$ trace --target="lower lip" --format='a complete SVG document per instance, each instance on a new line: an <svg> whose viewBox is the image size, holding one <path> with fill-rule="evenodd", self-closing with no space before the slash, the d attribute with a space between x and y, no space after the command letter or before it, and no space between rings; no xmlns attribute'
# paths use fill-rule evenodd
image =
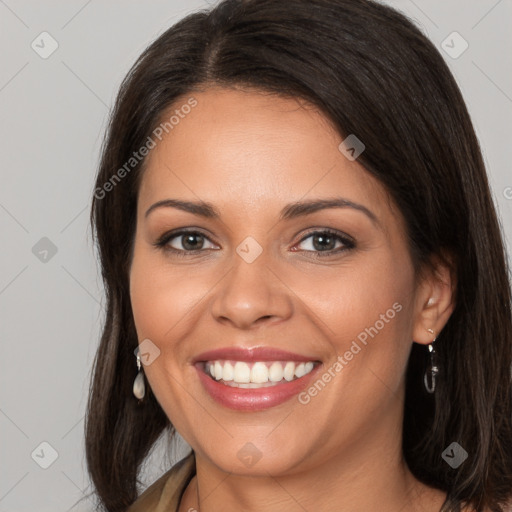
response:
<svg viewBox="0 0 512 512"><path fill-rule="evenodd" d="M278 405L286 401L299 394L309 383L320 367L320 364L316 365L310 373L302 377L289 382L272 386L252 389L233 387L224 384L213 379L204 372L202 368L202 362L195 365L201 381L206 390L213 399L222 405L231 409L246 411L258 411L270 408Z"/></svg>

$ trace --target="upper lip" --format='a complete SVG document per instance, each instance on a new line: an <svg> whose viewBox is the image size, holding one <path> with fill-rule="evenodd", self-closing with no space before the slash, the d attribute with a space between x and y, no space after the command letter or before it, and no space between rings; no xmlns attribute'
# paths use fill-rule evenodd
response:
<svg viewBox="0 0 512 512"><path fill-rule="evenodd" d="M231 346L204 352L198 355L193 359L193 363L208 361L223 360L230 360L250 362L265 361L297 361L301 362L314 361L318 359L312 356L307 356L278 349L271 347L261 347L248 348Z"/></svg>

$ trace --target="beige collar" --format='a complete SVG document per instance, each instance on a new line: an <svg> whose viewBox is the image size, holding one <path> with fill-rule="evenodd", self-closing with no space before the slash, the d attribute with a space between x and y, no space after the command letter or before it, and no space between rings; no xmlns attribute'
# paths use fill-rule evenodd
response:
<svg viewBox="0 0 512 512"><path fill-rule="evenodd" d="M195 457L193 451L189 455L180 461L143 492L135 502L130 507L126 512L177 512L183 492L195 473Z"/></svg>

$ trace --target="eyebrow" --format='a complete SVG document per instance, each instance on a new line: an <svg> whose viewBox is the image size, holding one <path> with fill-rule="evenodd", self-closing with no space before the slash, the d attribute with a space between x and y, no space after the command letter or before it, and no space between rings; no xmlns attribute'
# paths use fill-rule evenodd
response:
<svg viewBox="0 0 512 512"><path fill-rule="evenodd" d="M320 210L338 208L350 208L361 212L367 216L374 224L379 225L378 217L365 206L344 198L338 197L335 198L311 200L291 203L285 206L280 213L280 220L287 220L312 214ZM199 216L212 219L220 219L220 213L211 203L200 201L196 202L173 199L166 199L157 202L148 208L145 214L146 219L152 211L161 208L175 208Z"/></svg>

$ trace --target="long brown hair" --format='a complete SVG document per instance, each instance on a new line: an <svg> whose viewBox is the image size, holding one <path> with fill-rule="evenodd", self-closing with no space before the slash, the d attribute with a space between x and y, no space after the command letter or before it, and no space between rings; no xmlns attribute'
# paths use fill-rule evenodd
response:
<svg viewBox="0 0 512 512"><path fill-rule="evenodd" d="M427 359L426 347L414 343L407 370L403 452L410 469L419 480L448 492L442 511L455 512L466 502L480 512L486 508L500 512L512 493L512 330L510 285L505 251L478 141L459 88L438 50L407 17L391 8L370 0L223 0L213 9L191 14L167 30L143 52L122 83L111 116L92 202L91 219L99 252L107 302L105 322L95 362L85 427L87 464L102 510L121 512L136 500L139 470L151 447L165 430L174 430L150 389L141 407L132 395L137 339L129 296L129 268L134 235L138 188L145 161L125 165L144 144L170 106L208 85L245 86L313 103L332 121L342 135L355 134L367 147L357 161L386 187L406 219L411 256L418 269L449 251L457 280L456 309L436 342L440 369L434 396L424 392L422 377ZM442 458L443 451L455 440L470 456L457 470L451 468Z"/></svg>

